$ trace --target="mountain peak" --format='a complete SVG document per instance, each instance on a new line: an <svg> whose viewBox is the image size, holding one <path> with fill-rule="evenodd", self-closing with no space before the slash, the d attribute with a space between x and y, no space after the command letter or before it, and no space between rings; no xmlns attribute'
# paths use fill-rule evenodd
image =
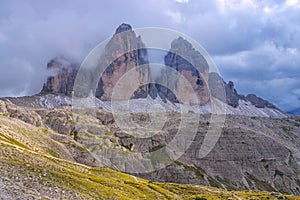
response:
<svg viewBox="0 0 300 200"><path fill-rule="evenodd" d="M56 57L48 62L47 67L47 68L49 75L46 82L44 84L40 94L48 94L46 93L60 94L71 95L72 92L75 79L79 67L68 60L62 57Z"/></svg>
<svg viewBox="0 0 300 200"><path fill-rule="evenodd" d="M226 83L220 75L209 71L209 66L204 56L194 48L192 43L182 37L178 37L172 41L170 49L164 58L165 65L168 66L168 70L162 70L159 77L156 78L162 83L166 83L167 87L159 84L147 84L139 87L130 98L147 98L148 95L154 99L159 96L166 104L167 100L173 103L188 102L191 104L203 105L210 102L211 97L215 97L235 109L233 113L239 112L240 104L242 108L244 104L253 112L257 113L260 108L268 108L278 110L274 105L263 99L253 94L245 96L238 93L232 81ZM147 48L143 42L141 36L137 36L129 24L123 23L116 29L116 33L106 45L104 59L107 67L103 73L97 77L98 83L97 87L94 92L96 97L103 101L110 101L115 86L120 78L128 71L140 65L149 65ZM62 57L52 59L48 64L47 68L49 72L49 76L40 94L50 94L71 96L75 79L77 75L79 66ZM150 75L149 66L136 71L136 85L142 82L149 82ZM183 82L179 80L172 79L171 75L171 69L177 71L187 79L191 86L191 91L186 89ZM129 90L131 86L125 82L123 86L125 91ZM192 91L199 97L195 99L190 98ZM244 109L242 114L248 115L246 111ZM279 117L286 116L281 113ZM121 31L125 34L118 35ZM257 108L251 108L252 105Z"/></svg>
<svg viewBox="0 0 300 200"><path fill-rule="evenodd" d="M123 32L132 30L132 28L130 24L123 23L120 25L119 26L116 30L115 34L117 34Z"/></svg>
<svg viewBox="0 0 300 200"><path fill-rule="evenodd" d="M184 48L190 50L194 49L191 43L186 40L180 36L181 37L176 38L178 39L173 40L171 44L171 48Z"/></svg>

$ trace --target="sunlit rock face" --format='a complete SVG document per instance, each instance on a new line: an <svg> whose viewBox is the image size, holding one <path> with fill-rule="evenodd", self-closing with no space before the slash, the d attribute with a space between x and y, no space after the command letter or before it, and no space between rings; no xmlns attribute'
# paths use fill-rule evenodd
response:
<svg viewBox="0 0 300 200"><path fill-rule="evenodd" d="M177 96L176 100L168 94L169 93L165 94L165 97L172 102L177 100L177 101L185 103L196 104L203 104L207 103L210 99L210 94L208 84L208 79L209 67L207 62L203 56L197 51L193 47L190 43L181 37L180 37L172 42L170 51L165 57L165 64L168 68L162 72L162 79L170 85L170 87ZM172 69L179 72L181 77L176 80L171 80L169 74ZM157 90L161 91L160 86ZM195 93L195 96L191 95Z"/></svg>
<svg viewBox="0 0 300 200"><path fill-rule="evenodd" d="M99 55L101 61L97 66L105 71L101 74L96 71L83 68L79 69L79 65L73 63L65 58L59 57L53 59L48 63L47 67L49 75L40 93L41 95L49 94L71 96L74 89L77 97L86 97L90 95L94 95L102 101L121 100L145 98L149 96L154 99L158 97L165 102L203 105L210 101L213 97L218 99L234 108L239 108L241 100L258 108L266 108L277 109L274 105L263 99L252 94L246 96L239 94L235 88L234 83L230 81L226 83L221 76L217 73L209 71L209 66L203 55L192 46L188 41L181 37L176 39L171 43L171 47L164 57L164 63L166 67L156 76L153 84L153 79L149 65L147 48L143 42L141 36L137 35L129 24L122 23L116 30L115 33L106 45L103 54ZM78 84L74 88L75 79ZM178 74L174 76L174 71Z"/></svg>
<svg viewBox="0 0 300 200"><path fill-rule="evenodd" d="M174 40L168 53L165 57L165 65L170 67L162 71L158 79L161 84L148 84L151 78L148 62L148 56L146 48L141 37L137 37L129 24L122 24L117 29L115 34L106 46L104 58L104 63L108 66L100 78L96 92L96 96L104 101L110 101L115 90L117 82L121 82L122 90L119 90L119 99L140 98L144 98L149 95L153 98L160 96L164 101L168 100L175 103L204 104L210 100L210 93L208 85L208 80L209 66L205 59L199 52L195 50L189 42L180 37ZM171 75L175 70L180 75L175 77Z"/></svg>
<svg viewBox="0 0 300 200"><path fill-rule="evenodd" d="M165 57L165 65L170 68L163 70L158 78L165 85L153 84L149 84L151 75L150 74L148 56L147 50L143 42L141 37L136 35L131 26L123 23L116 29L115 33L105 48L104 54L101 58L102 61L99 67L106 69L102 74L92 75L94 80L90 81L97 84L96 88L93 92L98 99L105 101L110 101L116 88L119 88L117 95L113 97L122 100L122 99L145 98L149 95L153 98L160 96L164 101L168 100L175 103L204 104L210 100L210 94L208 84L208 76L209 68L208 64L202 55L197 51L193 47L189 42L180 37L174 40L168 53ZM59 59L54 59L49 62L47 67L51 74L48 78L41 92L43 94L51 93L54 94L63 94L69 96L71 95L77 72L78 72L78 67L65 60ZM170 76L171 71L175 70L180 74L181 78ZM84 96L88 95L91 91L81 91L86 94Z"/></svg>
<svg viewBox="0 0 300 200"><path fill-rule="evenodd" d="M148 83L150 75L149 73L148 58L147 51L143 42L142 41L141 37L136 35L129 24L121 24L116 30L115 34L105 47L104 63L108 65L106 69L102 74L96 92L96 96L102 100L107 101L111 100L114 89L118 81L120 81L121 87L124 94L120 94L118 98L123 99L121 98L127 97L124 99L131 98L143 98L147 97L148 93L148 84L142 84L144 83Z"/></svg>

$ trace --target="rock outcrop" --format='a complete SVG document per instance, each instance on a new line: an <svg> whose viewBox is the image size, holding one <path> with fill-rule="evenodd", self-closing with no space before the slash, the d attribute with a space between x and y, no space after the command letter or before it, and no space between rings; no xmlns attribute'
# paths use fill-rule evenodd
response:
<svg viewBox="0 0 300 200"><path fill-rule="evenodd" d="M156 83L147 84L151 78L148 57L147 48L144 44L141 37L136 35L131 26L123 23L116 29L115 33L111 39L106 45L104 54L102 58L101 67L107 66L103 73L93 77L92 84L97 85L93 94L102 101L110 101L116 85L125 74L130 71L129 76L122 83L122 91L117 99L130 99L145 98L149 96L154 99L159 96L164 102L169 101L173 103L206 104L212 96L235 108L239 107L239 101L242 100L249 102L258 108L268 108L277 109L274 105L263 99L253 94L245 96L238 94L232 81L226 83L219 74L213 72L209 72L209 65L201 53L195 50L191 43L181 37L174 40L171 44L171 48L164 59L165 65L169 67L163 70L157 79L160 84ZM48 63L47 68L50 74L40 93L41 95L50 94L71 96L76 76L78 72L78 66L62 58L55 58ZM87 89L83 88L83 96L90 95L90 88ZM185 80L179 78L174 76L174 71L177 71ZM83 81L87 79L84 74ZM196 93L196 98L191 95ZM131 88L134 86L139 86L136 88Z"/></svg>
<svg viewBox="0 0 300 200"><path fill-rule="evenodd" d="M171 42L171 48L168 53L165 57L165 65L169 67L162 71L161 78L160 76L161 81L158 82L165 83L165 86L160 85L156 85L158 93L162 99L167 99L172 102L183 102L193 104L203 104L207 103L210 99L210 95L208 83L208 77L209 67L207 62L203 56L197 51L193 47L189 42L181 37L180 37ZM186 82L181 78L174 79L174 75L171 75L173 70L177 71L188 81ZM196 93L196 98L192 98L191 94Z"/></svg>
<svg viewBox="0 0 300 200"><path fill-rule="evenodd" d="M75 64L73 64L67 60L63 58L53 58L47 65L47 69L50 74L40 93L41 94L49 94L47 93L58 94L71 95L73 88L74 83L78 70L79 67Z"/></svg>
<svg viewBox="0 0 300 200"><path fill-rule="evenodd" d="M231 81L230 81L226 84L225 84L226 100L227 104L228 104L234 107L236 107L240 104L238 103L239 99L238 94L235 88L234 87L234 83Z"/></svg>
<svg viewBox="0 0 300 200"><path fill-rule="evenodd" d="M229 81L227 84L218 73L212 72L210 73L209 74L209 80L208 80L210 92L212 97L214 97L226 103L231 106L236 108L239 104L239 95L236 90L232 81Z"/></svg>
<svg viewBox="0 0 300 200"><path fill-rule="evenodd" d="M143 85L143 83L147 83L149 79L150 74L149 73L147 50L140 36L137 36L129 24L122 23L116 30L115 34L105 47L105 51L103 61L107 66L106 70L102 73L96 92L96 96L102 100L107 101L111 100L113 90L120 78L130 70L135 68L135 70L130 72L130 76L127 77L128 79L122 83L124 91L129 91L133 88L127 88L133 85L141 85L140 87L134 88L134 92L130 98L143 98L147 97L148 93L148 85ZM140 68L141 65L144 65L144 68Z"/></svg>
<svg viewBox="0 0 300 200"><path fill-rule="evenodd" d="M265 108L278 109L276 106L269 102L268 101L256 96L255 94L250 94L246 95L238 94L237 90L235 89L234 84L231 80L227 84L220 75L216 73L212 72L213 73L209 73L209 80L208 80L210 92L211 92L211 96L217 98L222 101L235 108L239 106L239 100L243 100L244 101L249 102L257 108Z"/></svg>
<svg viewBox="0 0 300 200"><path fill-rule="evenodd" d="M249 94L245 97L241 95L240 96L241 99L245 99L247 101L251 102L255 107L260 108L265 108L263 107L272 108L276 108L276 106L265 100L259 97L258 97L254 94Z"/></svg>

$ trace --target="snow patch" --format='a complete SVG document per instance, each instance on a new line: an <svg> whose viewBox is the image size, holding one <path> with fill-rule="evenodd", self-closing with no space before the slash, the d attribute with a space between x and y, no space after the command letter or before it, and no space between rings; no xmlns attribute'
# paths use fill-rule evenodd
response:
<svg viewBox="0 0 300 200"><path fill-rule="evenodd" d="M216 99L214 99L214 105L210 102L204 105L189 105L177 103L173 103L169 101L164 102L160 97L153 99L149 97L142 99L133 99L126 101L120 101L112 103L109 101L102 101L98 99L95 100L98 107L108 111L117 110L127 111L132 113L143 112L154 112L152 111L161 112L184 112L182 113L192 112L200 114L224 114L237 115L254 116L261 117L284 118L288 116L284 113L274 108L257 108L250 102L242 100L239 100L239 106L235 108Z"/></svg>
<svg viewBox="0 0 300 200"><path fill-rule="evenodd" d="M282 118L288 117L288 115L277 109L264 107L265 108L258 108L254 106L251 102L243 100L239 100L239 106L235 108L217 99L214 99L206 104L202 105L189 105L177 103L173 103L168 100L164 102L159 96L153 100L149 95L147 98L133 99L128 100L124 101L113 102L107 101L102 101L95 97L91 96L87 98L77 99L73 99L73 103L71 97L59 95L48 94L46 95L40 95L28 97L22 97L6 99L17 105L33 107L40 107L48 109L53 109L58 107L67 106L74 106L78 108L99 108L108 111L123 111L135 113L142 112L173 112L186 113L191 112L201 114L233 115L239 115L263 117Z"/></svg>

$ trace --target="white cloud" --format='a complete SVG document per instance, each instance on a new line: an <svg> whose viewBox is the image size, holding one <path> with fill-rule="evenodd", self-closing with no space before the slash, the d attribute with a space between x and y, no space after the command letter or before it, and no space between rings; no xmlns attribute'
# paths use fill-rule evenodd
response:
<svg viewBox="0 0 300 200"><path fill-rule="evenodd" d="M166 15L170 17L171 18L171 22L175 24L180 24L184 22L184 18L180 12L176 11L167 10L166 13Z"/></svg>
<svg viewBox="0 0 300 200"><path fill-rule="evenodd" d="M255 0L217 0L217 4L220 11L222 12L226 12L232 10L237 10L245 8L256 9L258 6Z"/></svg>
<svg viewBox="0 0 300 200"><path fill-rule="evenodd" d="M190 1L188 0L175 0L176 2L181 3L188 3Z"/></svg>
<svg viewBox="0 0 300 200"><path fill-rule="evenodd" d="M267 5L264 9L265 12L268 13L272 12L272 9L269 7Z"/></svg>
<svg viewBox="0 0 300 200"><path fill-rule="evenodd" d="M298 0L286 0L285 4L286 2L286 5L291 6L299 6L300 4Z"/></svg>

